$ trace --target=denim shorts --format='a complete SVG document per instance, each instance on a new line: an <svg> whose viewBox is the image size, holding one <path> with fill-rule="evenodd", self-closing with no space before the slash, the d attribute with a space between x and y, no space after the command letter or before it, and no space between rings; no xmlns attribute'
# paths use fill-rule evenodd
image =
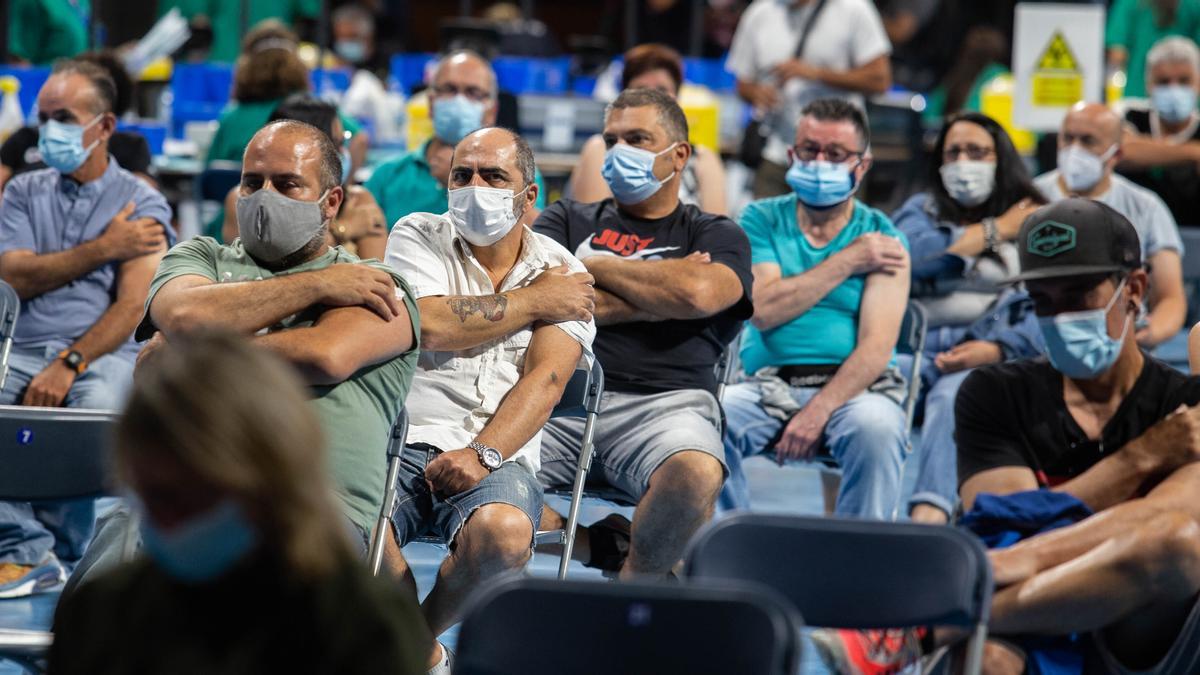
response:
<svg viewBox="0 0 1200 675"><path fill-rule="evenodd" d="M434 536L452 546L459 531L474 511L483 506L496 503L505 504L518 508L529 517L535 533L539 524L543 500L543 492L535 476L526 468L514 462L506 462L470 489L455 495L444 497L431 493L425 478L425 467L441 451L426 444L418 443L405 447L397 480L398 500L391 517L393 528L399 545L403 546L421 536Z"/></svg>
<svg viewBox="0 0 1200 675"><path fill-rule="evenodd" d="M607 485L619 491L632 502L638 502L648 488L651 476L670 456L683 451L698 451L713 457L728 474L720 431L721 409L715 397L707 391L691 389L651 394L608 392L603 393L594 435L595 451L588 483ZM544 427L541 445L541 469L537 478L548 488L570 487L574 481L585 422L582 418L555 418Z"/></svg>

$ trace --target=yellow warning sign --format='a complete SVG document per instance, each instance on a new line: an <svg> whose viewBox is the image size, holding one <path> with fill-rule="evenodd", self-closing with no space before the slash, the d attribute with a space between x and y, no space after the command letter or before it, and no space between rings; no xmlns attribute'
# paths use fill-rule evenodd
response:
<svg viewBox="0 0 1200 675"><path fill-rule="evenodd" d="M1038 60L1032 78L1032 101L1035 106L1044 107L1068 107L1083 99L1083 75L1079 68L1078 62L1061 32L1056 31Z"/></svg>

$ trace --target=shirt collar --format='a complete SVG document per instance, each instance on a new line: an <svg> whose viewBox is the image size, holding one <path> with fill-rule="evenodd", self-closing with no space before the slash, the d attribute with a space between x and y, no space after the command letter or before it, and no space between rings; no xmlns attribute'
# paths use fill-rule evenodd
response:
<svg viewBox="0 0 1200 675"><path fill-rule="evenodd" d="M67 174L60 174L59 181L59 190L70 197L83 196L90 196L103 193L115 179L120 168L111 153L108 157L108 164L104 173L95 180L82 184Z"/></svg>
<svg viewBox="0 0 1200 675"><path fill-rule="evenodd" d="M549 265L549 260L545 248L531 230L527 226L521 225L522 231L522 246L520 254L514 266L524 264L534 269L543 269ZM465 239L458 233L456 229L452 229L452 246L461 263L476 258Z"/></svg>

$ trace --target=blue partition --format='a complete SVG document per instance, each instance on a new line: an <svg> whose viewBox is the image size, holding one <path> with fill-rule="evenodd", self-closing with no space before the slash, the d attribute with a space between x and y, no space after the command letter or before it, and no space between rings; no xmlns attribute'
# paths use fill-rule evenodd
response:
<svg viewBox="0 0 1200 675"><path fill-rule="evenodd" d="M51 72L50 67L13 67L5 66L0 68L0 77L11 76L17 79L20 84L18 96L24 115L29 115L36 101L38 93Z"/></svg>
<svg viewBox="0 0 1200 675"><path fill-rule="evenodd" d="M393 55L390 62L390 68L389 87L399 91L407 97L414 89L424 83L424 75L427 64L435 60L436 55L429 53L406 53Z"/></svg>

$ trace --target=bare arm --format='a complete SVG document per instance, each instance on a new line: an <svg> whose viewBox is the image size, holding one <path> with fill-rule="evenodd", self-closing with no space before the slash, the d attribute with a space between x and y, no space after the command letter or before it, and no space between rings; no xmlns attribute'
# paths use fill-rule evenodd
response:
<svg viewBox="0 0 1200 675"><path fill-rule="evenodd" d="M724 264L682 259L648 261L638 260L622 260L615 257L602 255L587 258L583 262L596 279L597 286L614 294L639 308L660 316L673 319L695 319L715 315L736 303L743 296L742 285L735 272Z"/></svg>
<svg viewBox="0 0 1200 675"><path fill-rule="evenodd" d="M728 215L726 198L724 169L717 154L707 149L697 147L692 161L698 184L697 189L701 210L705 212L723 215Z"/></svg>
<svg viewBox="0 0 1200 675"><path fill-rule="evenodd" d="M854 267L846 258L833 255L804 273L784 278L779 265L772 263L761 263L753 265L754 283L752 294L754 305L754 313L750 322L760 330L769 330L800 317L817 304L831 291L855 273Z"/></svg>
<svg viewBox="0 0 1200 675"><path fill-rule="evenodd" d="M165 248L157 253L127 260L120 265L117 274L116 296L113 302L97 321L72 347L90 361L109 353L126 343L134 332L141 318L150 283L165 252Z"/></svg>
<svg viewBox="0 0 1200 675"><path fill-rule="evenodd" d="M243 334L253 334L315 304L338 306L364 305L389 321L401 312L401 304L395 297L392 277L383 271L356 264L336 264L319 271L296 273L259 281L216 283L200 275L183 275L170 280L159 289L149 308L151 320L168 338L204 327L219 326Z"/></svg>
<svg viewBox="0 0 1200 675"><path fill-rule="evenodd" d="M414 345L412 322L405 305L401 304L399 313L394 321L385 321L372 311L362 307L342 307L329 309L311 326L274 332L257 338L257 342L272 349L295 365L310 384L319 385L337 384L348 379L360 369L387 361L412 349Z"/></svg>
<svg viewBox="0 0 1200 675"><path fill-rule="evenodd" d="M560 398L580 359L582 348L578 341L554 325L542 324L534 328L527 352L523 375L501 402L495 414L476 438L479 442L499 450L507 459L527 443L545 424Z"/></svg>
<svg viewBox="0 0 1200 675"><path fill-rule="evenodd" d="M602 136L594 135L586 141L580 153L578 161L571 175L572 187L572 198L578 201L587 203L599 201L612 196L611 192L602 175L602 166L606 152L606 148Z"/></svg>
<svg viewBox="0 0 1200 675"><path fill-rule="evenodd" d="M1165 139L1158 139L1128 131L1121 146L1121 168L1139 170L1159 166L1200 162L1200 142L1190 141L1182 143L1173 143Z"/></svg>
<svg viewBox="0 0 1200 675"><path fill-rule="evenodd" d="M865 94L884 94L892 84L892 78L889 55L883 55L861 66L843 71L821 68L816 68L813 78L831 86L861 92Z"/></svg>
<svg viewBox="0 0 1200 675"><path fill-rule="evenodd" d="M1181 330L1186 319L1187 302L1183 284L1183 278L1180 254L1173 250L1162 250L1150 256L1151 279L1150 288L1148 324L1138 335L1138 343L1147 347L1154 346L1173 337Z"/></svg>
<svg viewBox="0 0 1200 675"><path fill-rule="evenodd" d="M596 290L596 302L595 319L598 326L612 325L624 323L665 320L665 318L643 310L628 302L618 296L603 290Z"/></svg>

